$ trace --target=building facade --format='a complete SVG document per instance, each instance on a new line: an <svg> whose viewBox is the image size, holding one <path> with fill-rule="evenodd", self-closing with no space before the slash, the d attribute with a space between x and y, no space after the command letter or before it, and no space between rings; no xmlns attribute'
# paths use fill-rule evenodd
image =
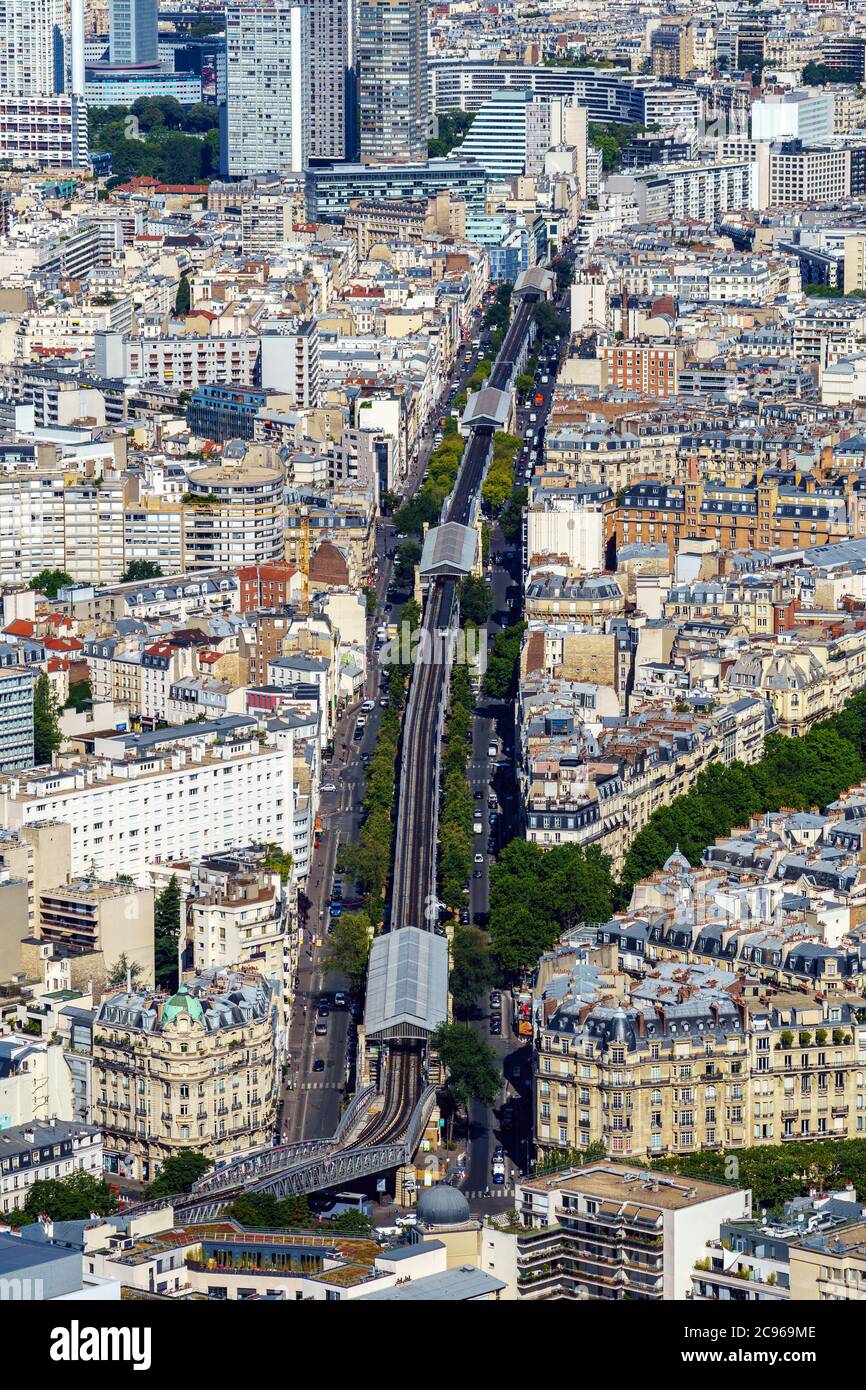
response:
<svg viewBox="0 0 866 1390"><path fill-rule="evenodd" d="M306 6L275 0L267 5L230 5L226 11L226 98L221 136L221 172L232 178L274 172L302 172L308 161L310 146L310 12Z"/></svg>
<svg viewBox="0 0 866 1390"><path fill-rule="evenodd" d="M427 156L429 109L427 61L427 7L419 0L358 0L358 98L360 159L366 164L411 163L425 160Z"/></svg>
<svg viewBox="0 0 866 1390"><path fill-rule="evenodd" d="M226 969L195 976L172 996L119 992L104 999L94 1025L94 1112L104 1127L106 1168L110 1171L142 1181L152 1181L168 1157L193 1151L217 1159L271 1143L278 1091L280 1042L278 1016L270 985L254 971Z"/></svg>

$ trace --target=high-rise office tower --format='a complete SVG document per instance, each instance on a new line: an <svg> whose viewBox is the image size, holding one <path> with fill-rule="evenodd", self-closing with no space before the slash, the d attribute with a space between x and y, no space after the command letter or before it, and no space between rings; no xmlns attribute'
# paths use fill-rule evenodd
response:
<svg viewBox="0 0 866 1390"><path fill-rule="evenodd" d="M64 64L63 37L66 21L64 0L0 0L0 97L33 97L53 95L64 90Z"/></svg>
<svg viewBox="0 0 866 1390"><path fill-rule="evenodd" d="M224 175L240 177L271 172L301 172L308 162L310 143L310 105L309 84L310 26L308 6L286 0L271 0L264 4L229 4L226 10L226 100L221 122L221 162Z"/></svg>
<svg viewBox="0 0 866 1390"><path fill-rule="evenodd" d="M429 119L427 52L427 9L425 0L358 0L358 31L357 54L360 159L366 163L406 163L426 160Z"/></svg>
<svg viewBox="0 0 866 1390"><path fill-rule="evenodd" d="M158 41L157 0L110 0L110 32L109 55L111 64L123 65L154 64L158 63Z"/></svg>
<svg viewBox="0 0 866 1390"><path fill-rule="evenodd" d="M355 77L355 0L309 0L310 29L310 155L313 160L333 161L352 160L357 154L357 97Z"/></svg>

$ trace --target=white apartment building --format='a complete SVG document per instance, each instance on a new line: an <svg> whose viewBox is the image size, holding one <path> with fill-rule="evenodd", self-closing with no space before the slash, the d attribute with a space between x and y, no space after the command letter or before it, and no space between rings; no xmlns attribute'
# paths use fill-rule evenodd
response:
<svg viewBox="0 0 866 1390"><path fill-rule="evenodd" d="M54 568L65 555L65 536L63 471L59 469L26 469L22 466L12 472L0 472L0 583L7 585L25 583L46 568Z"/></svg>
<svg viewBox="0 0 866 1390"><path fill-rule="evenodd" d="M124 872L143 885L149 882L147 864L173 858L188 859L251 842L272 842L287 850L292 846L294 801L292 732L282 732L279 747L259 743L257 722L237 715L215 722L96 740L95 754L64 767L0 779L0 821L11 830L49 818L71 824L73 876L95 872L109 878Z"/></svg>
<svg viewBox="0 0 866 1390"><path fill-rule="evenodd" d="M73 578L83 583L103 584L118 581L124 569L124 482L102 482L68 486L64 493L64 544L66 561Z"/></svg>
<svg viewBox="0 0 866 1390"><path fill-rule="evenodd" d="M847 197L850 189L851 154L849 149L828 147L812 148L797 148L793 146L762 144L757 146L757 208L804 205L833 201Z"/></svg>
<svg viewBox="0 0 866 1390"><path fill-rule="evenodd" d="M0 1130L0 1211L6 1213L24 1206L30 1187L37 1181L61 1179L81 1170L99 1178L103 1170L103 1139L101 1130L92 1125L62 1120L49 1123L34 1121Z"/></svg>
<svg viewBox="0 0 866 1390"><path fill-rule="evenodd" d="M261 384L263 389L277 391L290 397L296 407L316 407L319 403L321 384L318 325L314 320L281 322L272 320L261 324Z"/></svg>
<svg viewBox="0 0 866 1390"><path fill-rule="evenodd" d="M226 71L225 136L222 173L232 178L272 172L304 172L310 151L310 16L308 7L276 0L270 5L232 4L226 9Z"/></svg>
<svg viewBox="0 0 866 1390"><path fill-rule="evenodd" d="M760 100L753 102L751 109L752 139L756 141L791 139L798 139L809 145L833 138L835 113L835 98L832 92L810 89L777 93L768 93Z"/></svg>
<svg viewBox="0 0 866 1390"><path fill-rule="evenodd" d="M8 96L4 93L0 109L0 158L14 167L48 169L81 169L87 167L88 135L86 108L81 98L71 95L37 96Z"/></svg>
<svg viewBox="0 0 866 1390"><path fill-rule="evenodd" d="M266 979L276 981L281 989L284 1015L290 1005L298 952L296 921L286 892L280 885L278 875L248 873L235 875L188 898L188 930L192 943L196 970L223 969L228 963L255 967Z"/></svg>
<svg viewBox="0 0 866 1390"><path fill-rule="evenodd" d="M100 333L94 335L96 371L99 375L114 378L132 378L189 391L198 386L211 383L252 385L259 354L259 337L195 337L129 338L117 333Z"/></svg>

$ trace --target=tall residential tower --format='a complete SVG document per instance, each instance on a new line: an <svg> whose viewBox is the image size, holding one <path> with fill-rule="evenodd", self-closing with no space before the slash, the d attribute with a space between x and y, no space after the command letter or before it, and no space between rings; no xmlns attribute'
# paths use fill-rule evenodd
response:
<svg viewBox="0 0 866 1390"><path fill-rule="evenodd" d="M358 98L360 157L363 163L408 163L426 160L429 118L427 51L427 7L423 0L358 0Z"/></svg>
<svg viewBox="0 0 866 1390"><path fill-rule="evenodd" d="M111 64L124 65L157 64L158 60L157 0L110 0L110 34L109 55Z"/></svg>
<svg viewBox="0 0 866 1390"><path fill-rule="evenodd" d="M313 160L332 161L353 160L357 152L357 99L355 63L356 0L309 0L310 28L310 155Z"/></svg>
<svg viewBox="0 0 866 1390"><path fill-rule="evenodd" d="M308 161L310 144L310 8L287 0L272 0L267 4L229 4L226 10L226 101L221 132L222 172L228 177L244 177L255 174L302 172Z"/></svg>

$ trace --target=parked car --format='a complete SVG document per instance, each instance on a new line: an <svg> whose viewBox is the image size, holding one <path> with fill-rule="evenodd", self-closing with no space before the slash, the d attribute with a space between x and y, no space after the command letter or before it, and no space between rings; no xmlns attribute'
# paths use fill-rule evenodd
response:
<svg viewBox="0 0 866 1390"><path fill-rule="evenodd" d="M341 916L342 912L342 904L338 903L332 903L329 910L329 915L333 918L337 918Z"/></svg>
<svg viewBox="0 0 866 1390"><path fill-rule="evenodd" d="M327 1022L323 1020L316 1024L315 1029L315 1036L327 1036Z"/></svg>

